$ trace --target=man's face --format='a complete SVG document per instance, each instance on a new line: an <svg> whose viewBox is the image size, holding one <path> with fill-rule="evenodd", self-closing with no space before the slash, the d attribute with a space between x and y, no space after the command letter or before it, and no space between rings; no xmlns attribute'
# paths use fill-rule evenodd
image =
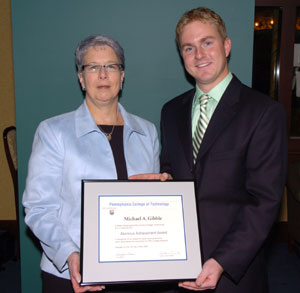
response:
<svg viewBox="0 0 300 293"><path fill-rule="evenodd" d="M180 49L186 70L195 79L198 86L203 92L208 92L215 86L224 79L229 72L227 62L227 58L230 52L231 46L231 42L229 38L226 38L224 42L221 36L215 25L207 22L194 21L184 26L180 38Z"/></svg>

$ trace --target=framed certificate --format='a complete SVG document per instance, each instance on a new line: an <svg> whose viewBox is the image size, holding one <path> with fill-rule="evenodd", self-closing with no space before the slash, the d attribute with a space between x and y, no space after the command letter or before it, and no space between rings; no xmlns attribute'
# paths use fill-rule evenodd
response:
<svg viewBox="0 0 300 293"><path fill-rule="evenodd" d="M81 263L82 285L101 284L173 281L193 280L197 278L202 268L198 225L194 181L123 181L82 180Z"/></svg>

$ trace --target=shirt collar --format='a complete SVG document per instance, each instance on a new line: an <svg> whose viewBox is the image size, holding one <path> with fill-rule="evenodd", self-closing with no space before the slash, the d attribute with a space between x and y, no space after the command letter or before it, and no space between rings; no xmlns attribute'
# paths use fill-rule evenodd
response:
<svg viewBox="0 0 300 293"><path fill-rule="evenodd" d="M219 102L225 91L231 80L233 76L232 75L230 71L225 78L218 84L207 93L205 93L199 88L197 84L196 85L196 90L193 102L193 104L198 103L197 98L204 94L207 94L212 98L218 102Z"/></svg>
<svg viewBox="0 0 300 293"><path fill-rule="evenodd" d="M100 132L100 131L87 106L86 101L85 99L83 103L75 112L75 121L76 133L78 137L82 136L93 131ZM119 103L118 102L118 107L122 115L124 122L124 128L126 132L126 133L130 134L132 132L137 132L143 135L146 135L144 131L138 123L134 115L128 113L123 106Z"/></svg>

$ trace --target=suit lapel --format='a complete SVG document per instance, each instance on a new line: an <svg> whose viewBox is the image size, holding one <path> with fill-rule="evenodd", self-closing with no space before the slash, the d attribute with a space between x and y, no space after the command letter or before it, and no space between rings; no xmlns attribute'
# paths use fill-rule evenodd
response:
<svg viewBox="0 0 300 293"><path fill-rule="evenodd" d="M190 90L192 91L187 92L185 96L182 101L182 106L178 111L178 115L176 118L177 127L180 139L186 158L187 161L191 169L193 165L192 145L191 114L192 103L195 92L195 90Z"/></svg>
<svg viewBox="0 0 300 293"><path fill-rule="evenodd" d="M231 81L218 104L206 130L202 143L201 143L196 163L201 159L210 148L214 142L218 137L226 128L235 116L240 95L241 84L237 78L233 77L232 81Z"/></svg>

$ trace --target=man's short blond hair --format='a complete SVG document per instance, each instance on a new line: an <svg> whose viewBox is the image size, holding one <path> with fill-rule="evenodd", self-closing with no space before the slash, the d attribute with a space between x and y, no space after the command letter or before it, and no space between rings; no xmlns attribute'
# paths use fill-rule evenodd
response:
<svg viewBox="0 0 300 293"><path fill-rule="evenodd" d="M180 47L180 37L184 26L194 21L200 21L204 23L207 23L214 24L217 28L224 42L227 37L226 27L224 22L220 16L218 14L211 10L207 8L203 7L199 7L186 12L181 18L177 24L176 29L176 39L179 49Z"/></svg>

